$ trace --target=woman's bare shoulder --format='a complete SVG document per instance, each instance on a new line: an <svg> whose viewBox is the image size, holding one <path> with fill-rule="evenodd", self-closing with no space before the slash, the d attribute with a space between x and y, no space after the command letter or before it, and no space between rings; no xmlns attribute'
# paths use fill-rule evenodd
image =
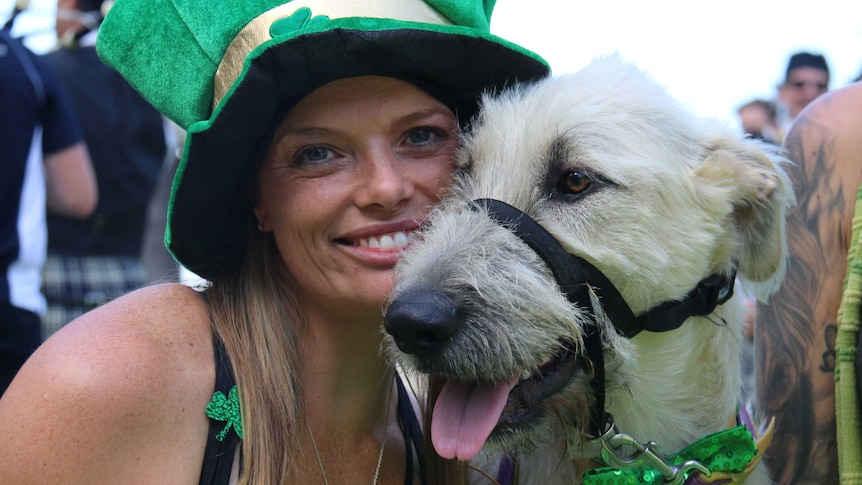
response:
<svg viewBox="0 0 862 485"><path fill-rule="evenodd" d="M214 379L212 340L207 309L199 293L180 285L158 285L135 291L86 314L67 325L42 345L26 363L0 402L0 437L14 452L0 458L2 469L22 473L20 479L54 480L53 472L59 471L85 480L98 471L87 463L86 456L99 456L107 467L122 475L147 472L133 468L156 445L180 453L197 453L205 440L206 420L203 410L212 394ZM47 475L30 476L39 466ZM154 459L172 459L158 454ZM189 461L180 457L183 468ZM174 437L166 443L165 436Z"/></svg>
<svg viewBox="0 0 862 485"><path fill-rule="evenodd" d="M146 287L123 296L80 317L66 326L49 339L33 356L34 365L57 366L61 361L70 381L95 379L94 385L115 385L123 388L169 386L174 383L184 385L181 380L191 373L212 372L212 341L208 311L202 297L192 289L177 283Z"/></svg>
<svg viewBox="0 0 862 485"><path fill-rule="evenodd" d="M96 322L109 325L116 323L126 326L131 326L158 332L163 330L171 333L195 330L189 326L204 323L209 329L208 310L201 294L188 286L176 283L167 283L144 287L129 293L82 316L79 320L89 324Z"/></svg>
<svg viewBox="0 0 862 485"><path fill-rule="evenodd" d="M82 346L91 350L86 355L87 359L114 358L123 361L140 359L142 365L147 365L147 357L156 358L150 363L157 367L175 360L187 361L199 357L200 352L211 353L211 330L208 310L201 294L181 284L161 284L142 288L121 297L81 316L64 327L43 345L44 353L59 352L63 354L73 349L84 352Z"/></svg>

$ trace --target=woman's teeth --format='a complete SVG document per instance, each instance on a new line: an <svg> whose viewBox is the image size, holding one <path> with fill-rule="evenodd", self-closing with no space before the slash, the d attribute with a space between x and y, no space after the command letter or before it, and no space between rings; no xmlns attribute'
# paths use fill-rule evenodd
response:
<svg viewBox="0 0 862 485"><path fill-rule="evenodd" d="M359 246L375 249L397 249L405 247L409 244L411 238L409 237L407 233L401 231L378 236L372 236L365 238L359 238L358 243Z"/></svg>

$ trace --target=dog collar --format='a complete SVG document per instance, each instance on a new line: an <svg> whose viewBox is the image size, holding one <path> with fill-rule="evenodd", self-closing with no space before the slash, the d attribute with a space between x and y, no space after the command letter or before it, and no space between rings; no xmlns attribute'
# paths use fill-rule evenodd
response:
<svg viewBox="0 0 862 485"><path fill-rule="evenodd" d="M678 328L691 316L704 316L713 312L715 307L725 302L732 296L735 277L735 268L728 274L714 274L704 279L682 300L665 302L636 317L618 290L603 273L585 259L567 252L557 240L537 222L519 209L496 199L475 199L468 205L472 210L485 213L494 221L513 232L544 260L554 276L557 283L570 302L590 308L594 316L597 310L592 307L591 290L602 302L602 309L619 333L627 338L631 338L644 330L655 332L669 331ZM584 344L588 363L592 368L593 375L590 382L595 398L595 405L591 412L588 432L594 437L601 437L607 417L604 412L605 396L605 379L602 340L600 327L595 323L585 328Z"/></svg>

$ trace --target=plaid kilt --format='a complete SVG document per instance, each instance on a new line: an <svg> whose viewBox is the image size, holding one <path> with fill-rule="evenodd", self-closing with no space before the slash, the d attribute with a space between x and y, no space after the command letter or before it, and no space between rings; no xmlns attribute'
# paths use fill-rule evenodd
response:
<svg viewBox="0 0 862 485"><path fill-rule="evenodd" d="M42 335L45 340L66 324L84 313L144 285L145 273L139 258L124 256L68 256L48 255L43 272L43 291L48 303L47 313L42 320Z"/></svg>

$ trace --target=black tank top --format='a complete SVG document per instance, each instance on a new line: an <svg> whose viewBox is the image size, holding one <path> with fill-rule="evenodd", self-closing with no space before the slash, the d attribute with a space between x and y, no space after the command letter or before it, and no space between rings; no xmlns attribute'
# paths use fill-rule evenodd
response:
<svg viewBox="0 0 862 485"><path fill-rule="evenodd" d="M240 439L232 427L220 441L217 437L225 428L224 422L211 419L199 485L228 485L238 444ZM419 474L422 485L427 485L427 475L423 458L423 445L422 432L407 391L400 378L396 378L396 384L398 397L397 406L399 423L402 430L406 450L405 485L413 485L414 456L419 465ZM216 370L216 380L215 391L227 395L235 384L232 367L221 341L215 337L213 342Z"/></svg>

